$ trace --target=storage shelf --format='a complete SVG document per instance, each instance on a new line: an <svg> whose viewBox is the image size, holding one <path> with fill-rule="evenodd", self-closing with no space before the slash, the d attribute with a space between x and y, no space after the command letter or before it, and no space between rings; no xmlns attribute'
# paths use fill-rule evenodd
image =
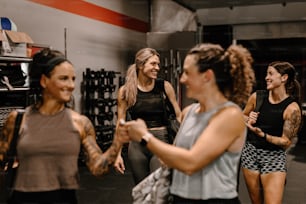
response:
<svg viewBox="0 0 306 204"><path fill-rule="evenodd" d="M1 69L4 68L10 67L15 68L15 66L20 66L24 76L26 76L25 83L22 85L16 85L15 87L12 83L13 88L14 89L10 90L3 84L1 85L0 90L0 110L2 110L2 112L7 112L16 107L18 107L25 108L29 103L29 97L30 89L29 85L28 70L29 64L32 60L32 58L22 57L21 57L0 56L0 61ZM0 115L0 126L1 124L1 113ZM10 79L10 75L7 75L9 79ZM1 77L2 79L2 74Z"/></svg>
<svg viewBox="0 0 306 204"><path fill-rule="evenodd" d="M28 87L21 87L19 88L14 88L13 90L9 90L6 88L0 88L0 92L5 92L3 91L7 92L22 91L26 91L31 89Z"/></svg>
<svg viewBox="0 0 306 204"><path fill-rule="evenodd" d="M12 57L0 56L0 62L31 62L32 60L32 58L15 57Z"/></svg>

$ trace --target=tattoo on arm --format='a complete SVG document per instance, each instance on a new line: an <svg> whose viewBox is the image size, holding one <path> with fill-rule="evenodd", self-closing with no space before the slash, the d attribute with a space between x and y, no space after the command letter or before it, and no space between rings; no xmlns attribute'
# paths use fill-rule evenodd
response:
<svg viewBox="0 0 306 204"><path fill-rule="evenodd" d="M281 147L285 149L289 147L293 138L297 135L301 122L301 115L299 111L298 110L294 110L292 114L289 116L292 116L284 121L283 130L283 135L286 137L281 137L269 135L269 140L266 141L269 141L271 143Z"/></svg>
<svg viewBox="0 0 306 204"><path fill-rule="evenodd" d="M14 124L15 118L11 116L9 117L8 117L2 129L1 135L0 138L0 160L3 160L4 157L7 151L8 151L10 140L12 137L14 128Z"/></svg>
<svg viewBox="0 0 306 204"><path fill-rule="evenodd" d="M84 124L84 128L85 134L83 140L82 138L82 143L85 150L89 157L88 159L94 159L100 154L102 154L102 152L96 142L96 137L94 128L90 120L86 118L83 120Z"/></svg>
<svg viewBox="0 0 306 204"><path fill-rule="evenodd" d="M117 140L114 140L112 144L106 152L104 154L96 142L96 136L94 128L92 124L87 117L84 121L85 123L85 135L82 141L83 146L87 155L87 159L86 164L87 162L88 167L93 174L98 176L103 174L109 171L109 168L113 163L116 159L119 151L120 151L121 145Z"/></svg>
<svg viewBox="0 0 306 204"><path fill-rule="evenodd" d="M285 120L283 128L283 134L290 140L297 135L301 121L301 115L299 111L298 110L294 110L289 119Z"/></svg>

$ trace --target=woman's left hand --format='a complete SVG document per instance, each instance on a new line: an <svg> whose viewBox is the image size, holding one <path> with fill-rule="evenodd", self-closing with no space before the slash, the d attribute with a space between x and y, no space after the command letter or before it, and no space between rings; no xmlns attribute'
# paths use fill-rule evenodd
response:
<svg viewBox="0 0 306 204"><path fill-rule="evenodd" d="M255 133L260 137L262 137L263 133L264 134L262 130L260 128L252 126L250 123L245 124L247 125L248 129Z"/></svg>

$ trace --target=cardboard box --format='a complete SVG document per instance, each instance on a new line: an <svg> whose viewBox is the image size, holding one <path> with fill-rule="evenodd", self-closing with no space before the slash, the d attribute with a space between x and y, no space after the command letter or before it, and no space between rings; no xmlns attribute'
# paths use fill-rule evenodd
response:
<svg viewBox="0 0 306 204"><path fill-rule="evenodd" d="M27 49L28 45L34 43L30 36L27 34L23 32L19 32L7 30L0 30L1 54L1 56L20 57L28 57L27 53Z"/></svg>

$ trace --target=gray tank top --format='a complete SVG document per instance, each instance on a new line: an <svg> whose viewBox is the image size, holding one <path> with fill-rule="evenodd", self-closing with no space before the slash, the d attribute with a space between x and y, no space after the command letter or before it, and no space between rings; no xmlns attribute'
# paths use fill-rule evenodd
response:
<svg viewBox="0 0 306 204"><path fill-rule="evenodd" d="M73 126L70 109L66 108L64 110L54 115L48 116L40 114L38 111L27 109L27 116L21 132L17 147L17 152L20 163L18 170L14 190L29 192L42 191L47 191L61 189L77 189L79 186L78 163L77 161L80 149L80 135L76 128Z"/></svg>
<svg viewBox="0 0 306 204"><path fill-rule="evenodd" d="M213 198L219 198L223 199L228 198L233 198L238 196L236 189L237 182L238 168L241 153L224 152L222 155L209 165L190 176L180 171L173 169L173 176L170 190L172 194L185 198L205 200ZM198 103L192 105L191 109L187 114L176 137L176 146L182 147L188 149L190 149L207 126L209 121L214 114L223 107L236 105L231 102L227 102L207 112L199 113L195 112L199 105Z"/></svg>

